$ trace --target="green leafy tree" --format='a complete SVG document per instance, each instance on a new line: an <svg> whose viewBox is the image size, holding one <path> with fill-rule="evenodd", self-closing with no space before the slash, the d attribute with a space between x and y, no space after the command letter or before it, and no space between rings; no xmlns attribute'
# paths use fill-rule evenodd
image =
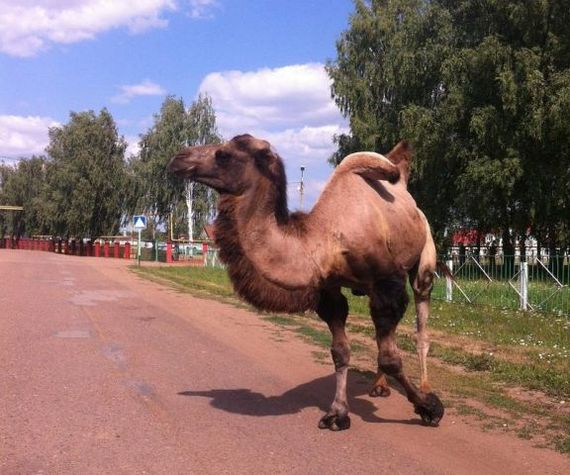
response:
<svg viewBox="0 0 570 475"><path fill-rule="evenodd" d="M199 145L221 143L221 137L217 131L215 114L210 97L206 95L199 95L198 99L190 106L187 116L187 124L188 136L187 145ZM187 181L185 187L185 194L187 209L188 235L190 240L196 237L196 236L212 216L217 200L217 196L214 191L204 185Z"/></svg>
<svg viewBox="0 0 570 475"><path fill-rule="evenodd" d="M102 235L112 235L118 232L125 209L127 179L125 158L126 142L118 133L116 125L110 113L104 108L98 115L91 111L70 114L70 120L65 126L52 128L49 132L49 144L46 150L50 158L47 170L47 182L45 200L50 228L54 234L64 236L87 237L95 238Z"/></svg>
<svg viewBox="0 0 570 475"><path fill-rule="evenodd" d="M171 159L180 149L185 142L186 135L186 113L183 100L168 96L163 103L159 113L154 115L154 124L140 139L140 152L133 164L137 180L138 207L153 216L158 220L167 221L171 212L175 210L184 189L184 182L171 175L167 172L167 165Z"/></svg>
<svg viewBox="0 0 570 475"><path fill-rule="evenodd" d="M0 162L0 204L5 205L11 205L10 198L7 193L6 186L10 177L15 171L13 167ZM12 219L8 212L4 212L0 211L0 239L6 235L10 234L13 228Z"/></svg>
<svg viewBox="0 0 570 475"><path fill-rule="evenodd" d="M15 167L8 167L0 174L2 183L1 188L1 202L12 205L23 206L24 212L11 212L7 217L5 231L16 236L44 234L48 232L48 227L46 221L44 201L42 196L46 186L46 158L35 156L29 159L21 159Z"/></svg>
<svg viewBox="0 0 570 475"><path fill-rule="evenodd" d="M140 155L132 162L132 169L137 181L136 192L138 198L136 206L154 217L155 229L160 222L167 223L171 216L176 234L186 234L188 220L188 216L194 215L193 229L199 229L207 219L216 197L201 185L190 185L168 173L167 166L172 157L184 146L219 142L220 138L215 127L215 116L210 97L201 95L187 110L181 98L167 97L163 103L159 113L154 116L154 125L140 139ZM188 204L192 209L188 213Z"/></svg>
<svg viewBox="0 0 570 475"><path fill-rule="evenodd" d="M420 0L390 0L366 2L355 1L355 13L351 16L349 28L343 33L337 43L337 59L327 65L327 70L333 81L332 94L341 111L350 121L351 134L337 137L339 149L330 161L339 163L346 154L358 150L370 150L385 153L402 138L410 139L417 151L412 175L414 192L436 229L443 230L453 212L452 191L449 186L442 186L451 166L441 154L445 137L438 125L439 118L437 112L444 95L441 79L442 65L451 52L453 27L449 13L444 9Z"/></svg>

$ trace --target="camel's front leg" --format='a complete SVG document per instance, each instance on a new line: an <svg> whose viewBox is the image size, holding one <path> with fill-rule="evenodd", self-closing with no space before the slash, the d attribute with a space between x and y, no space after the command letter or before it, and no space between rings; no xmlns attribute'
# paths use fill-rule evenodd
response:
<svg viewBox="0 0 570 475"><path fill-rule="evenodd" d="M333 291L322 291L317 312L320 317L327 323L332 334L332 340L331 353L335 368L336 380L336 389L334 399L327 413L320 419L319 428L328 429L335 431L348 429L350 425L349 409L347 397L347 384L348 368L350 357L350 348L345 329L345 325L348 312L348 306L346 298L340 292L340 288Z"/></svg>

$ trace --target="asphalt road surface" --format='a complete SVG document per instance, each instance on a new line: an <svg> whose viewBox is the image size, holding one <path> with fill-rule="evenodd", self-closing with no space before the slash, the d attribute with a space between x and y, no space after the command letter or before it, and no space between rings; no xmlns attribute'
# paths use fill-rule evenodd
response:
<svg viewBox="0 0 570 475"><path fill-rule="evenodd" d="M410 404L395 390L389 399L375 400L366 396L367 386L354 373L349 380L352 429L338 433L319 430L316 424L333 397L332 365L320 365L310 353L315 349L292 335L283 334L251 312L209 300L198 299L138 278L119 260L61 256L44 252L0 250L0 474L131 474L288 473L311 474L354 473L421 474L570 474L570 458L549 450L533 448L531 443L500 432L485 433L453 416L446 417L439 428L422 427Z"/></svg>

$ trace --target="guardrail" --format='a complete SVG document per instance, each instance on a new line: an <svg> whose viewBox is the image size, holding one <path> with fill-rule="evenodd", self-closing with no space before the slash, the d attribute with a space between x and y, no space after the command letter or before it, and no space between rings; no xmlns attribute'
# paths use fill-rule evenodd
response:
<svg viewBox="0 0 570 475"><path fill-rule="evenodd" d="M76 240L74 239L66 240L58 238L53 239L45 238L38 239L32 238L17 238L7 237L0 240L0 248L21 250L40 251L52 252L67 255L72 255L86 257L100 257L130 259L133 258L132 253L132 247L130 242L125 242L106 240L97 240L93 242L89 240Z"/></svg>

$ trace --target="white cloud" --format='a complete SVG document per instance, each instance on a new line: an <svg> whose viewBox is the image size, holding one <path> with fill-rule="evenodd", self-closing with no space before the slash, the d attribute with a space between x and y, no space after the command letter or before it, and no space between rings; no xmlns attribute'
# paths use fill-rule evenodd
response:
<svg viewBox="0 0 570 475"><path fill-rule="evenodd" d="M124 137L128 145L125 153L125 157L136 156L140 151L140 146L139 142L140 138L137 136L126 136Z"/></svg>
<svg viewBox="0 0 570 475"><path fill-rule="evenodd" d="M348 127L330 95L330 80L322 64L312 63L270 69L266 68L255 71L231 71L211 73L205 77L199 88L199 92L209 94L212 98L220 131L227 138L246 132L269 141L284 160L289 181L299 181L301 164L306 167L306 204L313 204L332 170L326 162L335 149L333 135L348 132ZM289 200L293 208L299 205L298 193L295 185L289 187Z"/></svg>
<svg viewBox="0 0 570 475"><path fill-rule="evenodd" d="M0 115L0 156L11 157L26 157L35 154L42 154L49 141L48 134L48 128L61 125L56 121L50 117L28 116Z"/></svg>
<svg viewBox="0 0 570 475"><path fill-rule="evenodd" d="M117 95L111 98L111 101L117 103L128 103L132 99L139 96L160 96L166 94L166 90L160 85L148 80L146 80L138 84L120 86L120 93Z"/></svg>
<svg viewBox="0 0 570 475"><path fill-rule="evenodd" d="M149 29L165 27L169 23L161 16L167 11L177 10L177 0L17 0L0 0L0 52L15 56L24 57L32 56L54 43L67 44L92 39L98 34L114 28L126 28L132 33L139 33Z"/></svg>
<svg viewBox="0 0 570 475"><path fill-rule="evenodd" d="M337 108L330 96L330 80L322 64L309 64L293 65L272 69L263 69L247 72L237 71L215 72L206 76L200 86L200 92L207 92L212 98L216 110L220 128L236 134L249 128L262 126L266 129L280 129L307 126L315 126L339 122L341 118Z"/></svg>
<svg viewBox="0 0 570 475"><path fill-rule="evenodd" d="M219 5L217 0L189 0L190 9L189 16L194 19L207 19L212 18L213 15L212 10Z"/></svg>

